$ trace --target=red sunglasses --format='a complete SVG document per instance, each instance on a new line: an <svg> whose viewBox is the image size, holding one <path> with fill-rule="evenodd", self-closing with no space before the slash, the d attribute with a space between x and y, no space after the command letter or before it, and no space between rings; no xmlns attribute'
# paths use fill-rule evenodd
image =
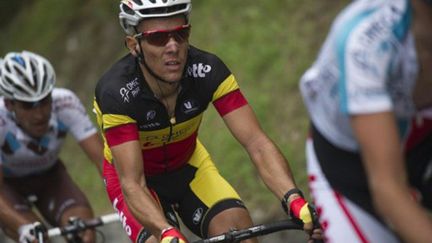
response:
<svg viewBox="0 0 432 243"><path fill-rule="evenodd" d="M134 37L138 39L142 38L148 42L149 44L157 46L164 46L167 44L171 37L173 37L178 43L182 43L184 42L189 38L191 25L187 24L188 25L183 25L170 30L154 30L142 32L134 36Z"/></svg>

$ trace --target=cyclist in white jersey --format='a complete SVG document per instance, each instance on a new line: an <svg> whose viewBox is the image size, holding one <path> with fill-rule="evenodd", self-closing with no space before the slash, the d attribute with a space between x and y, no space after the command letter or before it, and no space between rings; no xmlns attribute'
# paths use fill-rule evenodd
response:
<svg viewBox="0 0 432 243"><path fill-rule="evenodd" d="M71 132L83 150L95 164L101 174L102 143L96 129L89 118L85 109L75 94L69 90L55 87L55 74L52 66L45 58L31 52L25 51L19 53L14 52L8 53L0 64L0 129L0 226L8 236L20 242L37 242L31 233L34 221L42 221L32 209L29 198L36 196L37 200L34 204L45 222L55 226L66 225L70 217L93 218L93 212L85 195L72 181L59 157L59 153L67 133ZM84 242L95 242L95 236L93 231L84 232L83 238Z"/></svg>
<svg viewBox="0 0 432 243"><path fill-rule="evenodd" d="M408 242L430 242L432 234L432 222L425 211L412 197L404 165L403 142L409 132L410 124L416 112L412 94L422 60L417 57L415 37L412 32L412 26L430 26L432 7L425 0L358 0L351 3L337 16L315 63L306 71L301 80L300 88L310 115L312 126L310 138L307 142L306 147L311 192L320 213L320 222L324 229L327 242L397 242L401 240ZM417 33L429 30L425 28Z"/></svg>

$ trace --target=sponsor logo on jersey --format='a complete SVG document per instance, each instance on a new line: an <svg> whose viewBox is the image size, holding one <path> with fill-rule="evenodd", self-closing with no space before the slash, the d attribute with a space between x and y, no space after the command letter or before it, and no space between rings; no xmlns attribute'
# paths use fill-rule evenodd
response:
<svg viewBox="0 0 432 243"><path fill-rule="evenodd" d="M182 107L182 109L183 113L188 114L192 113L198 110L199 110L199 106L197 101L191 99L187 99L189 100L184 101Z"/></svg>
<svg viewBox="0 0 432 243"><path fill-rule="evenodd" d="M203 208L198 208L198 210L197 208L193 214L193 223L196 225L198 225L200 222L202 218L203 214Z"/></svg>
<svg viewBox="0 0 432 243"><path fill-rule="evenodd" d="M152 110L151 110L147 112L146 116L146 120L149 121L154 119L156 115L156 111Z"/></svg>
<svg viewBox="0 0 432 243"><path fill-rule="evenodd" d="M139 128L142 129L148 129L160 127L162 125L158 122L153 122L155 123L151 123L140 125Z"/></svg>
<svg viewBox="0 0 432 243"><path fill-rule="evenodd" d="M139 85L138 78L135 78L135 79L127 83L126 84L124 88L123 86L120 90L120 93L122 97L124 103L129 103L130 101L130 97L136 97L138 94L140 90Z"/></svg>
<svg viewBox="0 0 432 243"><path fill-rule="evenodd" d="M212 69L213 68L209 65L203 64L204 63L200 63L196 64L192 64L192 65L188 67L188 75L197 78L204 78L208 72L209 73Z"/></svg>
<svg viewBox="0 0 432 243"><path fill-rule="evenodd" d="M389 6L391 7L387 10L393 12L383 15L379 16L379 18L376 18L374 22L370 23L367 29L365 29L364 34L362 40L367 47L374 43L379 43L386 39L389 35L388 32L393 29L396 24L400 20L403 13L401 10L394 6Z"/></svg>
<svg viewBox="0 0 432 243"><path fill-rule="evenodd" d="M371 60L372 59L370 54L366 51L362 50L355 50L351 55L353 60L357 67L364 71L365 72L370 74L374 77L379 77L379 73L377 67Z"/></svg>
<svg viewBox="0 0 432 243"><path fill-rule="evenodd" d="M126 232L128 236L130 236L132 235L132 231L131 227L127 224L127 218L123 211L119 210L117 207L118 202L118 198L116 197L113 201L113 207L114 209L118 214L123 227Z"/></svg>

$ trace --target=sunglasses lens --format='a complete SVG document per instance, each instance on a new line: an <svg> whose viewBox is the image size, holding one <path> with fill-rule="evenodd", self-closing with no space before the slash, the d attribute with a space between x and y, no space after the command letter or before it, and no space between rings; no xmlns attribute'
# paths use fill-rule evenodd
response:
<svg viewBox="0 0 432 243"><path fill-rule="evenodd" d="M157 46L165 46L168 41L170 37L170 33L168 32L154 32L156 33L152 33L147 36L146 39L147 40L149 44Z"/></svg>
<svg viewBox="0 0 432 243"><path fill-rule="evenodd" d="M176 30L170 31L159 31L151 33L145 35L145 38L149 44L157 46L162 46L166 45L170 38L173 37L177 42L182 43L188 39L189 38L190 30L190 26L186 26L188 27L183 27Z"/></svg>
<svg viewBox="0 0 432 243"><path fill-rule="evenodd" d="M185 28L178 30L174 32L173 31L173 35L176 41L180 43L182 43L188 39L189 38L190 30L188 26L187 28Z"/></svg>

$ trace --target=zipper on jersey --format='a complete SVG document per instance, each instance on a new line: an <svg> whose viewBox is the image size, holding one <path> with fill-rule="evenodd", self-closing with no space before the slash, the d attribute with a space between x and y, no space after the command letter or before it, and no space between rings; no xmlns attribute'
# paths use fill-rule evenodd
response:
<svg viewBox="0 0 432 243"><path fill-rule="evenodd" d="M164 157L165 173L169 172L168 171L169 166L168 149L168 144L171 140L173 135L173 128L176 123L176 112L178 101L183 90L184 89L180 89L176 99L176 102L174 108L173 116L171 117L170 117L168 109L163 102L158 99L155 96L154 98L158 103L164 107L166 115L169 125L169 132L167 140L163 143L163 153Z"/></svg>
<svg viewBox="0 0 432 243"><path fill-rule="evenodd" d="M170 118L169 127L169 133L167 141L163 144L164 155L165 169L165 173L169 172L168 171L169 164L169 160L168 155L169 157L168 150L168 143L171 141L173 133L172 134L173 128L174 123L171 123L171 119Z"/></svg>
<svg viewBox="0 0 432 243"><path fill-rule="evenodd" d="M168 171L169 164L168 151L168 144L171 140L173 135L173 128L176 123L176 110L178 98L180 94L179 94L176 100L173 115L174 116L170 117L167 107L164 106L162 102L160 102L165 108L166 114L168 119L169 127L169 133L168 137L166 141L163 145L164 155L165 169L165 173L169 172Z"/></svg>

